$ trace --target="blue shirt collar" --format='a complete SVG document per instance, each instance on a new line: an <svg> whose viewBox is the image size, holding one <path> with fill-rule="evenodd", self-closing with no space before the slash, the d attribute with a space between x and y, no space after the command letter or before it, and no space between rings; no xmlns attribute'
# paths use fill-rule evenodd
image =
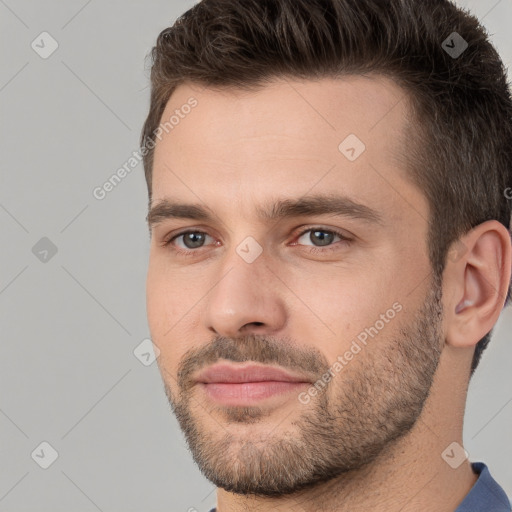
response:
<svg viewBox="0 0 512 512"><path fill-rule="evenodd" d="M484 511L501 512L511 512L511 505L502 487L494 480L485 464L480 462L474 462L472 465L473 472L479 475L477 480L463 501L456 510L455 512L480 512Z"/></svg>
<svg viewBox="0 0 512 512"><path fill-rule="evenodd" d="M474 462L472 465L473 472L479 475L478 479L455 512L511 512L512 508L507 496L501 486L494 480L485 464L480 462ZM215 507L209 512L216 512Z"/></svg>

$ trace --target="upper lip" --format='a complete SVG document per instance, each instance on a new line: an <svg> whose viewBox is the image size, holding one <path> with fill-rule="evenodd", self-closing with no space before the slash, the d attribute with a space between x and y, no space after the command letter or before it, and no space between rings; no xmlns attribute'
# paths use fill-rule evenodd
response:
<svg viewBox="0 0 512 512"><path fill-rule="evenodd" d="M281 368L251 364L242 366L238 365L236 366L224 363L217 363L199 372L195 380L202 383L240 383L270 381L295 382L310 382L310 379L302 375L293 374Z"/></svg>

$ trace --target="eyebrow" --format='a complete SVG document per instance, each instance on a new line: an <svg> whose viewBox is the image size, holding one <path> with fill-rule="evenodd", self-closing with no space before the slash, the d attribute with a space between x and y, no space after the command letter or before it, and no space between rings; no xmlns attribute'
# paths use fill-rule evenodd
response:
<svg viewBox="0 0 512 512"><path fill-rule="evenodd" d="M374 224L383 224L383 218L378 212L366 205L357 202L345 196L335 195L310 195L295 199L280 199L268 202L261 206L256 206L256 213L259 220L269 222L290 218L305 216L324 215L352 218ZM151 207L146 218L150 228L165 220L174 218L204 221L213 221L216 216L211 209L200 204L193 204L183 203L164 198Z"/></svg>

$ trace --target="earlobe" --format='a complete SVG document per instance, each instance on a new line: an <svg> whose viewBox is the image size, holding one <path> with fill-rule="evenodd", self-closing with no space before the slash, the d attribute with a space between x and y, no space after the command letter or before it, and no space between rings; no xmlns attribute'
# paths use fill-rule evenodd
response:
<svg viewBox="0 0 512 512"><path fill-rule="evenodd" d="M454 347L463 348L475 346L494 326L502 310L508 291L511 273L511 243L509 231L498 221L487 221L477 226L463 237L462 241L467 250L459 261L448 261L445 275L451 298L447 304L446 323L446 343Z"/></svg>

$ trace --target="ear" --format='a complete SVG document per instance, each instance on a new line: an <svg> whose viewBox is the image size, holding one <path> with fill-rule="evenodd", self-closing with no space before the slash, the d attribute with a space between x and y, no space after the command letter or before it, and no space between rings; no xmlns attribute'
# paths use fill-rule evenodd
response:
<svg viewBox="0 0 512 512"><path fill-rule="evenodd" d="M512 246L510 233L504 225L494 219L480 224L454 243L448 255L444 276L446 339L447 344L457 348L475 347L479 340L492 330L503 308L507 296L511 275L511 260Z"/></svg>

